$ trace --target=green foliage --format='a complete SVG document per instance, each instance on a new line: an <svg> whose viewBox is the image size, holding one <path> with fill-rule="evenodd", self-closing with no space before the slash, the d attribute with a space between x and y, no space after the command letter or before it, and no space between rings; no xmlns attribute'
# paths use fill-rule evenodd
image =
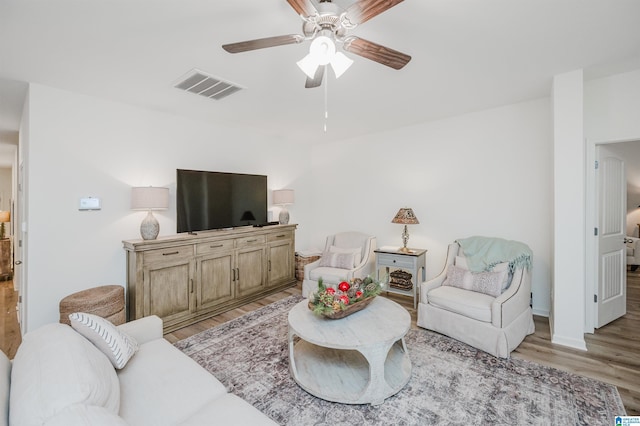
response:
<svg viewBox="0 0 640 426"><path fill-rule="evenodd" d="M337 289L335 295L327 292L327 288L323 283L322 277L318 279L318 290L314 293L310 303L313 309L314 314L319 315L333 314L338 306L340 310L344 310L353 305L361 302L366 299L376 296L381 293L382 289L381 283L372 277L368 276L362 280L358 280L359 285L359 289L363 294L358 298L350 297L351 304L347 305L338 299L341 292Z"/></svg>

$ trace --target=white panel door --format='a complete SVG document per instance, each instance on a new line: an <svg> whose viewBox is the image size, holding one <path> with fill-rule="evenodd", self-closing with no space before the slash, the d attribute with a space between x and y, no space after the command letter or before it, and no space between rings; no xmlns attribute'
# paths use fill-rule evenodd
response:
<svg viewBox="0 0 640 426"><path fill-rule="evenodd" d="M622 316L626 313L626 246L624 242L626 226L626 178L624 161L604 145L600 145L597 152L598 162L597 176L598 202L598 290L596 306L596 328L601 327Z"/></svg>

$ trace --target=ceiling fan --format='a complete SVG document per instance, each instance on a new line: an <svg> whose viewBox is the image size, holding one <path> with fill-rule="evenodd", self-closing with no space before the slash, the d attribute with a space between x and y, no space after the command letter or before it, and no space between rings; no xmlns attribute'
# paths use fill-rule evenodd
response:
<svg viewBox="0 0 640 426"><path fill-rule="evenodd" d="M347 33L356 27L402 2L404 0L357 0L345 10L330 0L287 0L290 6L299 14L303 21L302 31L303 35L297 34L283 35L227 44L222 46L227 52L236 53L284 45L301 43L308 40L312 40L309 54L298 62L298 66L307 74L306 88L320 87L325 71L326 65L330 64L337 78L354 62L341 52L336 52L336 43L341 44L344 51L358 55L395 69L401 69L411 60L411 56Z"/></svg>

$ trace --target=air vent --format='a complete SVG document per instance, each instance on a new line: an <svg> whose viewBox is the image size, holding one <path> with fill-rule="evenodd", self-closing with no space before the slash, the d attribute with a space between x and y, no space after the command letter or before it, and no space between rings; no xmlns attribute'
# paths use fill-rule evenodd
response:
<svg viewBox="0 0 640 426"><path fill-rule="evenodd" d="M219 100L244 88L237 85L205 73L197 69L193 69L179 80L174 86L174 87L212 99Z"/></svg>

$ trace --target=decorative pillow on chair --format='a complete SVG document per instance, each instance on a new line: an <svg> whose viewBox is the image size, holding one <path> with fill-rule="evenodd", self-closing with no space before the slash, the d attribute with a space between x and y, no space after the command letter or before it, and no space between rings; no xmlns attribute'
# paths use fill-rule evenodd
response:
<svg viewBox="0 0 640 426"><path fill-rule="evenodd" d="M511 283L512 279L512 275L509 271L509 262L504 262L494 266L490 272L500 272L507 271L507 274L503 278L501 285L501 294L508 289ZM461 256L456 256L455 261L455 265L460 268L468 270L468 265L465 257Z"/></svg>
<svg viewBox="0 0 640 426"><path fill-rule="evenodd" d="M450 265L447 269L447 276L442 285L452 286L489 295L495 297L499 296L502 292L502 286L508 274L507 270L496 272L492 271L482 272L472 272L459 266L454 265ZM456 264L458 264L458 258L456 258Z"/></svg>
<svg viewBox="0 0 640 426"><path fill-rule="evenodd" d="M362 259L361 249L359 248L343 248L335 246L331 246L330 245L329 252L334 253L353 253L354 255L354 262L353 266L348 268L348 269L352 269L352 268L357 266L361 263Z"/></svg>
<svg viewBox="0 0 640 426"><path fill-rule="evenodd" d="M495 272L490 271L484 272L472 272L468 272L472 277L472 286L471 290L495 297L499 296L502 292L502 285L507 275L507 271Z"/></svg>
<svg viewBox="0 0 640 426"><path fill-rule="evenodd" d="M343 269L351 269L354 267L354 263L355 253L342 253L324 252L320 260L319 267L331 267Z"/></svg>
<svg viewBox="0 0 640 426"><path fill-rule="evenodd" d="M450 286L470 290L472 289L472 282L471 276L468 270L454 265L449 265L447 269L447 274L442 286Z"/></svg>
<svg viewBox="0 0 640 426"><path fill-rule="evenodd" d="M101 317L92 314L84 313L74 313L69 315L71 326L80 334L90 341L107 356L115 368L122 369L138 349L138 344L134 338L117 329L117 327L107 320Z"/></svg>

